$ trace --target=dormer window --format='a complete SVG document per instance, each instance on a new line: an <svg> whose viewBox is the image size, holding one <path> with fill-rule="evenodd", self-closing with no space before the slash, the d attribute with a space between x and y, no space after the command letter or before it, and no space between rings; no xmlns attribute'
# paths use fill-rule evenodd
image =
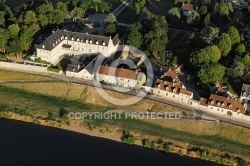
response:
<svg viewBox="0 0 250 166"><path fill-rule="evenodd" d="M211 102L212 106L214 103L213 99Z"/></svg>
<svg viewBox="0 0 250 166"><path fill-rule="evenodd" d="M218 101L217 106L221 106L221 103L219 102Z"/></svg>
<svg viewBox="0 0 250 166"><path fill-rule="evenodd" d="M68 40L68 38L69 37L65 36L65 39Z"/></svg>
<svg viewBox="0 0 250 166"><path fill-rule="evenodd" d="M53 43L53 46L55 46L55 43Z"/></svg>
<svg viewBox="0 0 250 166"><path fill-rule="evenodd" d="M86 38L86 43L88 43L89 42Z"/></svg>
<svg viewBox="0 0 250 166"><path fill-rule="evenodd" d="M90 40L91 45L92 44L92 40Z"/></svg>
<svg viewBox="0 0 250 166"><path fill-rule="evenodd" d="M45 47L44 43L42 46L43 50Z"/></svg>
<svg viewBox="0 0 250 166"><path fill-rule="evenodd" d="M159 83L158 88L160 88L160 84Z"/></svg>
<svg viewBox="0 0 250 166"><path fill-rule="evenodd" d="M103 42L103 45L105 45L105 42Z"/></svg>
<svg viewBox="0 0 250 166"><path fill-rule="evenodd" d="M243 96L246 97L246 92L243 92Z"/></svg>
<svg viewBox="0 0 250 166"><path fill-rule="evenodd" d="M176 89L175 90L174 88L173 93L176 93Z"/></svg>
<svg viewBox="0 0 250 166"><path fill-rule="evenodd" d="M61 36L61 40L65 39L64 38L64 36Z"/></svg>
<svg viewBox="0 0 250 166"><path fill-rule="evenodd" d="M97 46L99 43L97 40L96 42Z"/></svg>
<svg viewBox="0 0 250 166"><path fill-rule="evenodd" d="M166 90L167 91L169 91L169 87L167 85Z"/></svg>
<svg viewBox="0 0 250 166"><path fill-rule="evenodd" d="M226 105L223 103L220 105L223 107Z"/></svg>
<svg viewBox="0 0 250 166"><path fill-rule="evenodd" d="M59 42L56 41L55 43L57 44Z"/></svg>
<svg viewBox="0 0 250 166"><path fill-rule="evenodd" d="M238 108L236 112L237 112L238 115L240 113L240 109Z"/></svg>
<svg viewBox="0 0 250 166"><path fill-rule="evenodd" d="M80 40L78 37L77 39L78 43Z"/></svg>
<svg viewBox="0 0 250 166"><path fill-rule="evenodd" d="M232 107L231 103L229 106L230 110Z"/></svg>
<svg viewBox="0 0 250 166"><path fill-rule="evenodd" d="M72 37L71 39L73 42L74 38L74 37Z"/></svg>

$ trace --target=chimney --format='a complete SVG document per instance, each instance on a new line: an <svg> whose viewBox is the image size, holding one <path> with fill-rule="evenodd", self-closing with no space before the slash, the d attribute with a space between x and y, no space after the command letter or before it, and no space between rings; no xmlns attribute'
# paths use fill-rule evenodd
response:
<svg viewBox="0 0 250 166"><path fill-rule="evenodd" d="M42 46L43 50L45 47L45 45L43 43Z"/></svg>

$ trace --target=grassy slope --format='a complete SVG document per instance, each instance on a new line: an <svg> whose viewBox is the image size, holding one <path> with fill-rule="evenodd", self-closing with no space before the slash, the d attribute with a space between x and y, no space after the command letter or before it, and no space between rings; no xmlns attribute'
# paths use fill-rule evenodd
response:
<svg viewBox="0 0 250 166"><path fill-rule="evenodd" d="M246 138L250 134L250 130L231 125L221 124L210 124L199 121L189 120L191 121L178 121L170 122L166 121L163 123L148 121L150 122L135 120L99 120L91 122L97 125L107 125L118 126L133 131L166 139L179 141L201 146L209 147L231 153L237 154L242 156L249 157L250 148L249 146L250 140ZM37 83L27 84L8 84L0 85L0 104L4 104L26 108L28 105L29 109L29 113L36 113L46 116L48 112L52 112L54 115L58 115L58 110L63 107L71 111L84 111L88 110L99 111L104 111L110 108L119 108L108 104L99 96L95 92L94 88L72 85L65 83ZM46 77L21 73L0 70L0 81L2 77L6 80L15 80L18 78L23 80L27 79L32 80L44 79ZM171 111L174 107L169 106L147 100L142 100L141 104L129 107L131 109L137 108L139 109L146 110L150 107L159 111ZM125 96L118 93L111 92L115 97L124 98ZM180 124L189 127L184 128L180 128L180 125L174 126L170 123ZM85 103L87 102L92 103L100 103L105 106ZM237 137L231 137L228 135L237 135ZM201 131L206 128L210 131ZM54 88L59 86L59 89ZM187 124L190 122L191 125Z"/></svg>

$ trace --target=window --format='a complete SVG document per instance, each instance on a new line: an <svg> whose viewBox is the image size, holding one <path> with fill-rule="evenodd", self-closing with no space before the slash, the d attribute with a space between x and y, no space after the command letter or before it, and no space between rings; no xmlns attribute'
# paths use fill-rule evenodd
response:
<svg viewBox="0 0 250 166"><path fill-rule="evenodd" d="M168 93L166 93L166 96L168 96Z"/></svg>
<svg viewBox="0 0 250 166"><path fill-rule="evenodd" d="M217 108L217 111L219 111L219 108Z"/></svg>
<svg viewBox="0 0 250 166"><path fill-rule="evenodd" d="M173 98L175 98L175 95L173 95Z"/></svg>
<svg viewBox="0 0 250 166"><path fill-rule="evenodd" d="M183 98L180 99L183 101Z"/></svg>
<svg viewBox="0 0 250 166"><path fill-rule="evenodd" d="M160 91L157 92L160 93Z"/></svg>
<svg viewBox="0 0 250 166"><path fill-rule="evenodd" d="M89 49L90 54L91 53L91 49Z"/></svg>
<svg viewBox="0 0 250 166"><path fill-rule="evenodd" d="M122 78L119 79L122 81L124 81L124 79Z"/></svg>
<svg viewBox="0 0 250 166"><path fill-rule="evenodd" d="M210 109L213 109L213 107L210 107Z"/></svg>
<svg viewBox="0 0 250 166"><path fill-rule="evenodd" d="M222 110L221 108L221 112L224 112L223 108Z"/></svg>

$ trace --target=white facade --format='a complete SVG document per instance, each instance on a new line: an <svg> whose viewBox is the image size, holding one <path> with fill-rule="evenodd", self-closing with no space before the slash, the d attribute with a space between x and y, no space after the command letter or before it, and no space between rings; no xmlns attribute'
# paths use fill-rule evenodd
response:
<svg viewBox="0 0 250 166"><path fill-rule="evenodd" d="M114 43L114 38L112 41L111 37L99 36L87 34L72 32L57 31L53 34L40 45L36 47L37 58L41 58L41 60L43 60L55 65L62 59L64 55L68 54L69 55L73 55L92 54L101 53L105 56L107 57L114 53L116 51L119 44L117 43L118 38L116 35L115 39L116 38L115 46Z"/></svg>

